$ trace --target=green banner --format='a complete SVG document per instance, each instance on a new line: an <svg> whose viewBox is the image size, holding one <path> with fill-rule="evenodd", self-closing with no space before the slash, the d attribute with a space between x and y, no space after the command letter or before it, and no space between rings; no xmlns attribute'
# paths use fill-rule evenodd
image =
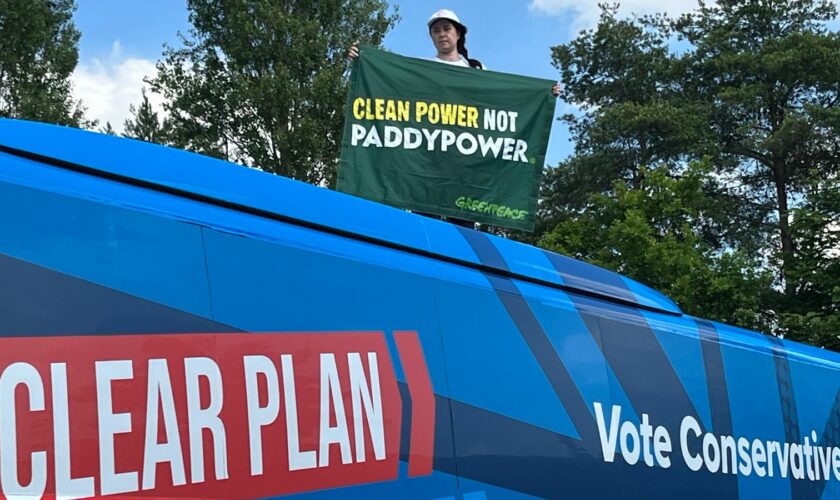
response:
<svg viewBox="0 0 840 500"><path fill-rule="evenodd" d="M353 64L337 190L403 208L529 231L533 230L539 187L556 99L551 93L553 81L461 67L397 55L363 46Z"/></svg>

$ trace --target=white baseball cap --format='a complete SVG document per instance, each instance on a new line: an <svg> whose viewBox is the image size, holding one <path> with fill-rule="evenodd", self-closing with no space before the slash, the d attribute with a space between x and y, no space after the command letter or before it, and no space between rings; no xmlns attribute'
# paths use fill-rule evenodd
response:
<svg viewBox="0 0 840 500"><path fill-rule="evenodd" d="M456 14L452 11L448 9L440 9L433 13L429 19L427 23L429 27L438 20L443 19L449 20L463 27L465 33L467 28L460 20Z"/></svg>

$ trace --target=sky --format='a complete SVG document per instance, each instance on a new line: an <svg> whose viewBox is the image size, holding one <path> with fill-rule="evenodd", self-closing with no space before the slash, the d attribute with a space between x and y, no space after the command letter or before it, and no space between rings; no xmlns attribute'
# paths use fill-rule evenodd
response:
<svg viewBox="0 0 840 500"><path fill-rule="evenodd" d="M411 57L431 57L435 53L425 25L429 17L438 8L453 9L468 28L467 45L471 57L479 59L491 70L557 80L558 72L551 64L551 47L572 40L580 30L593 27L597 21L599 9L595 0L449 0L444 3L415 0L389 3L397 8L401 19L383 42L386 49ZM87 108L87 117L110 123L118 131L122 130L124 121L129 115L129 106L140 102L143 77L155 75L155 63L162 58L163 45L180 46L178 31L185 33L190 29L186 0L78 0L74 21L81 33L79 63L73 75L74 94ZM695 0L622 0L620 11L623 15L667 12L672 15L692 10L696 5ZM566 125L554 122L545 165L553 166L573 152L573 146ZM574 106L558 101L556 116L573 111ZM154 94L148 93L153 105L160 107L160 99Z"/></svg>

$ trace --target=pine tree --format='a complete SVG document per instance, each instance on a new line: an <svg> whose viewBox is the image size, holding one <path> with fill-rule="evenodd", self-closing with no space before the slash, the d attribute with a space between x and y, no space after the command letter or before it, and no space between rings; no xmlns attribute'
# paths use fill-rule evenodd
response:
<svg viewBox="0 0 840 500"><path fill-rule="evenodd" d="M124 122L124 129L123 136L154 143L165 145L169 144L171 135L169 121L165 119L161 120L156 112L153 108L149 100L145 89L142 89L142 101L138 106L130 105L129 110L131 117Z"/></svg>

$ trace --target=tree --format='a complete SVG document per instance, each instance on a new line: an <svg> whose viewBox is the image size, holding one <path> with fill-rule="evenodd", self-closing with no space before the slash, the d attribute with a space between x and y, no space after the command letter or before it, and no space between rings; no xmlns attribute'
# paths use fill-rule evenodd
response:
<svg viewBox="0 0 840 500"><path fill-rule="evenodd" d="M676 178L667 166L638 169L641 179L635 187L616 180L610 193L594 194L591 208L559 223L541 238L541 246L614 270L664 292L681 305L687 313L750 328L765 328L767 319L762 313L761 297L769 288L772 277L766 272L756 271L756 259L741 251L716 249L701 237L711 200L706 194L710 165L706 162L693 162Z"/></svg>
<svg viewBox="0 0 840 500"><path fill-rule="evenodd" d="M75 126L94 125L84 122L82 105L72 99L70 76L78 61L78 43L80 35L73 24L72 17L75 6L74 0L0 0L0 117L17 118Z"/></svg>
<svg viewBox="0 0 840 500"><path fill-rule="evenodd" d="M142 89L142 98L140 106L130 105L129 110L131 118L125 120L123 136L126 137L164 145L170 144L170 139L172 134L170 121L166 119L161 120L157 113L152 106L145 89Z"/></svg>
<svg viewBox="0 0 840 500"><path fill-rule="evenodd" d="M118 134L111 124L110 121L106 121L105 125L101 126L97 129L98 132L103 134L115 136Z"/></svg>
<svg viewBox="0 0 840 500"><path fill-rule="evenodd" d="M788 299L795 295L794 267L797 256L791 226L791 201L802 194L813 176L830 175L840 169L840 143L837 138L836 118L840 112L838 106L840 70L836 62L840 56L840 35L828 32L824 23L838 16L835 4L828 0L764 1L726 0L711 8L702 4L698 12L684 16L672 24L676 32L696 48L682 58L679 67L686 69L685 87L709 106L711 140L720 147L720 172L734 175L742 186L747 187L755 203L773 206L777 241L781 262L780 277Z"/></svg>
<svg viewBox="0 0 840 500"><path fill-rule="evenodd" d="M333 183L341 139L347 84L346 50L355 41L377 45L397 19L383 0L306 0L278 1L230 0L223 2L207 0L189 0L188 5L192 26L189 37L182 37L183 49L166 48L164 60L157 64L158 73L150 82L153 91L162 95L172 124L174 139L189 149L258 167L264 170L322 185Z"/></svg>
<svg viewBox="0 0 840 500"><path fill-rule="evenodd" d="M545 174L540 215L543 221L538 227L547 228L585 208L592 200L590 193L608 193L617 179L637 188L643 180L642 168L662 164L678 169L689 161L710 157L717 166L721 158L717 142L708 129L711 115L709 102L687 90L684 62L668 48L671 37L670 20L662 16L633 19L617 19L617 6L604 6L597 28L583 32L575 41L552 48L554 64L561 70L562 99L580 104L582 113L565 115L562 120L569 124L576 143L575 155ZM707 193L717 201L710 207L718 212L703 230L709 243L718 247L725 245L743 247L756 252L767 238L766 218L770 207L761 203L743 203L743 192L736 189L718 189ZM739 225L726 224L729 219L741 220Z"/></svg>
<svg viewBox="0 0 840 500"><path fill-rule="evenodd" d="M799 271L800 257L797 243L809 240L793 231L792 206L809 202L812 181L836 176L840 168L839 124L840 36L827 30L825 22L838 15L834 3L827 0L719 0L713 5L700 4L695 12L673 19L663 15L618 20L615 6L604 7L598 26L553 49L553 61L561 71L564 99L581 104L582 113L565 117L577 142L575 155L546 176L545 201L540 209L548 228L595 209L605 200L593 193L615 197L612 187L617 180L633 191L642 188L651 166L666 166L673 177L679 177L689 162L707 159L711 165L704 191L708 198L702 224L695 225L696 244L709 246L718 257L733 254L761 257L752 263L774 271L776 284L765 293L764 310L773 307L782 315L802 298L801 312L818 305L800 296ZM784 295L778 300L769 299L779 289Z"/></svg>
<svg viewBox="0 0 840 500"><path fill-rule="evenodd" d="M796 251L796 258L789 275L796 292L794 300L784 308L781 318L782 332L789 338L840 351L840 176L814 179L808 187L805 203L792 211L791 231Z"/></svg>

